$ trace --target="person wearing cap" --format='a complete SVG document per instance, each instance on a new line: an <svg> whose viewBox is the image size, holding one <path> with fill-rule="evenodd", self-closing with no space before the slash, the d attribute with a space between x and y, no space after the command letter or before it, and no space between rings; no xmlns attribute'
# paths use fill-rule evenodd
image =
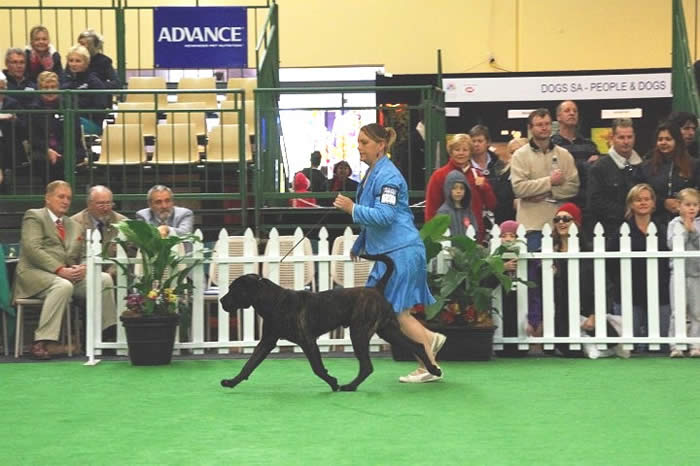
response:
<svg viewBox="0 0 700 466"><path fill-rule="evenodd" d="M569 337L569 291L570 287L568 273L569 259L554 259L554 295L555 317L555 336ZM595 331L594 298L594 282L593 263L591 259L579 259L579 283L580 321L582 333L594 335ZM554 229L553 230L554 252L569 252L570 246L575 237L571 238L571 228L574 223L580 232L583 220L583 216L580 207L570 202L561 205L553 218ZM556 348L563 355L567 357L580 357L584 355L592 359L612 354L603 353L593 344L585 344L583 350L571 350L568 344L557 344ZM588 251L592 249L588 243L578 235L579 251ZM630 355L621 345L616 345L615 349L618 356L626 358ZM619 336L612 324L607 322L607 336Z"/></svg>
<svg viewBox="0 0 700 466"><path fill-rule="evenodd" d="M518 337L517 298L517 294L513 289L502 293L502 324L504 337ZM528 310L526 332L529 336L542 336L541 329L542 314L541 309L541 286L528 288ZM520 225L517 221L509 220L500 223L500 239L504 245L514 245L517 240L517 231ZM519 350L517 344L504 344L502 351L498 352L498 356L511 357L521 357L528 354L528 350ZM530 260L527 262L528 268L528 280L538 282L537 277L541 276L540 261ZM517 259L513 258L504 263L505 270L511 275L515 275L517 271Z"/></svg>

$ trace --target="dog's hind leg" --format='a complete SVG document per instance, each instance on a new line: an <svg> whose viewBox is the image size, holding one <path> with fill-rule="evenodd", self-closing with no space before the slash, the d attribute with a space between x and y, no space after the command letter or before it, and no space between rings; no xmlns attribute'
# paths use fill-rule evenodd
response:
<svg viewBox="0 0 700 466"><path fill-rule="evenodd" d="M349 383L341 386L340 391L356 391L357 387L373 372L373 366L372 366L369 354L369 345L370 337L368 329L363 327L354 327L350 326L350 335L355 355L359 362L359 372L355 379Z"/></svg>
<svg viewBox="0 0 700 466"><path fill-rule="evenodd" d="M339 388L337 380L335 377L330 376L322 361L320 351L315 341L303 344L299 343L307 358L311 366L314 373L315 374L329 385L333 391L338 391Z"/></svg>
<svg viewBox="0 0 700 466"><path fill-rule="evenodd" d="M244 380L247 380L249 376L255 369L275 347L278 339L275 337L269 337L265 338L264 336L255 348L253 353L239 373L238 375L231 379L221 379L221 386L232 388L234 387Z"/></svg>
<svg viewBox="0 0 700 466"><path fill-rule="evenodd" d="M443 374L440 368L430 362L428 355L426 354L424 346L415 342L402 333L397 323L396 325L389 324L377 330L377 334L386 341L392 345L404 348L405 351L408 351L418 357L424 363L425 367L431 374L439 376Z"/></svg>

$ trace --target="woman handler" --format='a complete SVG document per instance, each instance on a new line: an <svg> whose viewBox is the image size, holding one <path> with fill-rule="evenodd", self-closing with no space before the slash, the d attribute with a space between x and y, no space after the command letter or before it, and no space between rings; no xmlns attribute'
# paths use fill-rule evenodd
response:
<svg viewBox="0 0 700 466"><path fill-rule="evenodd" d="M371 167L357 190L357 203L342 195L338 195L333 203L335 207L351 215L355 223L362 225L361 233L349 253L354 261L361 253L376 254L386 254L394 260L395 270L385 289L385 296L396 312L403 333L423 346L431 361L435 364L435 356L446 340L444 335L430 331L414 318L409 309L417 305L428 305L435 302L427 286L427 277L425 249L414 223L413 215L408 205L408 191L406 181L386 153L396 139L395 130L376 124L362 126L358 139L358 148L361 160ZM432 375L421 365L413 372L398 379L403 383L421 383L440 380L441 376ZM383 275L386 267L382 262L376 262L367 282L367 286L374 286Z"/></svg>

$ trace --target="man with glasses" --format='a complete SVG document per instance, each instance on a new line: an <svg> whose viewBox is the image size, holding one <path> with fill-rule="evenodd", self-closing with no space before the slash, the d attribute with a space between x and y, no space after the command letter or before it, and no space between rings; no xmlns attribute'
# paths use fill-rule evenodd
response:
<svg viewBox="0 0 700 466"><path fill-rule="evenodd" d="M527 229L528 250L533 251L539 250L541 245L541 231L544 224L549 223L560 205L577 194L579 187L579 178L572 155L565 149L554 144L551 139L552 119L549 110L542 108L532 111L528 117L528 129L532 136L529 142L514 153L511 163L511 181L514 194L519 200L516 220Z"/></svg>
<svg viewBox="0 0 700 466"><path fill-rule="evenodd" d="M96 230L100 232L101 236L101 243L106 244L113 240L118 234L115 224L128 218L117 212L113 211L113 192L108 188L101 185L97 185L89 188L87 195L87 207L70 218L79 224L82 232L82 236L87 244L88 236L88 230ZM114 278L116 274L116 266L112 264L105 269ZM110 245L110 255L116 256L116 245Z"/></svg>
<svg viewBox="0 0 700 466"><path fill-rule="evenodd" d="M25 77L26 63L26 59L24 51L20 48L10 48L6 51L5 60L6 69L2 70L7 82L7 89L20 91L24 90L33 92L36 88L36 83ZM28 93L26 94L16 94L12 97L19 101L23 108L27 108L36 98L33 94Z"/></svg>
<svg viewBox="0 0 700 466"><path fill-rule="evenodd" d="M631 119L615 119L612 124L612 145L607 156L602 157L590 168L587 196L588 211L592 217L591 227L600 222L604 228L606 238L617 233L624 218L626 207L626 198L630 188L645 181L641 168L642 160L638 153L634 150L635 134L633 123Z"/></svg>

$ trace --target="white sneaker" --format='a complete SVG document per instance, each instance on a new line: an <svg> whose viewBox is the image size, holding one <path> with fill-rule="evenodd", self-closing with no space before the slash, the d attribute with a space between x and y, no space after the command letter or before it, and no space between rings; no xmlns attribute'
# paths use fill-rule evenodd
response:
<svg viewBox="0 0 700 466"><path fill-rule="evenodd" d="M425 369L420 368L407 375L399 377L399 381L403 383L424 383L436 381L441 380L443 376L437 376L430 373Z"/></svg>
<svg viewBox="0 0 700 466"><path fill-rule="evenodd" d="M435 332L431 344L431 350L435 358L445 343L446 341L446 336L440 333Z"/></svg>
<svg viewBox="0 0 700 466"><path fill-rule="evenodd" d="M598 349L595 344L583 344L583 351L586 356L590 359L598 359L601 355L599 350Z"/></svg>
<svg viewBox="0 0 700 466"><path fill-rule="evenodd" d="M676 349L672 349L669 355L670 358L683 358L684 356L684 352L680 350Z"/></svg>
<svg viewBox="0 0 700 466"><path fill-rule="evenodd" d="M628 350L623 349L623 345L621 344L616 344L614 348L615 354L619 357L625 359L629 359L631 355L630 351Z"/></svg>

